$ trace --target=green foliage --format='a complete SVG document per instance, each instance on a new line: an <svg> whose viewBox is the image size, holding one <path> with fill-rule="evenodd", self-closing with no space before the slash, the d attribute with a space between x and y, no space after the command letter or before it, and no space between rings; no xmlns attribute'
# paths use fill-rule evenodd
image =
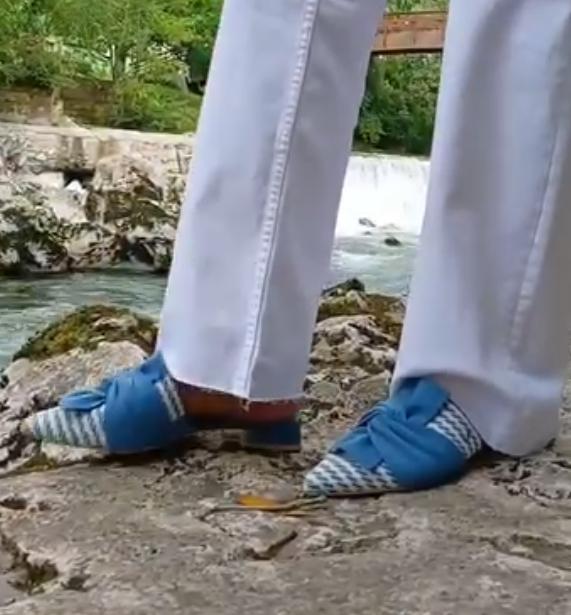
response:
<svg viewBox="0 0 571 615"><path fill-rule="evenodd" d="M210 49L216 30L220 4L218 0L88 0L44 0L48 5L55 33L69 48L78 49L91 56L94 65L115 82L135 76L148 81L153 81L159 73L163 80L180 73L183 69L178 53L181 48L192 47Z"/></svg>
<svg viewBox="0 0 571 615"><path fill-rule="evenodd" d="M82 84L89 80L108 85L115 94L112 123L121 127L173 132L194 131L199 110L200 98L183 90L187 84L193 92L201 93L207 76L222 0L0 0L0 85L13 84L37 85L48 88L60 85ZM440 68L439 59L434 57L406 57L372 61L356 136L359 145L372 149L385 149L427 154L430 148ZM389 0L389 10L397 12L446 8L449 0Z"/></svg>
<svg viewBox="0 0 571 615"><path fill-rule="evenodd" d="M389 0L388 5L389 12L409 12L414 11L437 10L445 10L448 8L449 0Z"/></svg>
<svg viewBox="0 0 571 615"><path fill-rule="evenodd" d="M11 83L16 81L27 82L47 83L51 81L51 75L55 72L60 73L59 61L48 38L49 24L41 10L42 0L0 0L0 82Z"/></svg>
<svg viewBox="0 0 571 615"><path fill-rule="evenodd" d="M373 59L370 64L365 95L361 109L359 122L355 135L358 146L367 149L378 149L424 155L430 154L441 67L440 57L431 56L406 56L393 58ZM446 10L449 0L389 0L389 9L393 12L408 12L416 10Z"/></svg>
<svg viewBox="0 0 571 615"><path fill-rule="evenodd" d="M200 83L205 79L220 12L221 0L0 0L0 85L28 85L50 88L61 85L85 84L86 80L109 84L116 96L112 121L116 126L165 131L192 131L196 125L199 103L196 95L185 93L185 85L195 73Z"/></svg>
<svg viewBox="0 0 571 615"><path fill-rule="evenodd" d="M117 95L111 124L116 127L131 129L144 129L153 131L182 133L194 131L197 123L201 102L201 98L195 94L189 94L165 85L153 83L142 83L136 80L126 80L117 85L116 89Z"/></svg>
<svg viewBox="0 0 571 615"><path fill-rule="evenodd" d="M367 86L356 134L357 141L371 148L425 155L429 154L432 138L440 75L440 58L420 56L403 58L377 59L371 61Z"/></svg>

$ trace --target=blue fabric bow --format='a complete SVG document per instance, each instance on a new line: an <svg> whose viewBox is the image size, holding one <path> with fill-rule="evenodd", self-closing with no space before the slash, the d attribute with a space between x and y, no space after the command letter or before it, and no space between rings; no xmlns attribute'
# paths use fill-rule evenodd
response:
<svg viewBox="0 0 571 615"><path fill-rule="evenodd" d="M395 477L401 487L408 489L421 489L444 483L461 474L466 462L464 455L452 442L439 433L426 427L445 408L450 395L431 378L407 379L388 401L375 407L362 418L355 428L333 446L332 452L372 472L384 463Z"/></svg>

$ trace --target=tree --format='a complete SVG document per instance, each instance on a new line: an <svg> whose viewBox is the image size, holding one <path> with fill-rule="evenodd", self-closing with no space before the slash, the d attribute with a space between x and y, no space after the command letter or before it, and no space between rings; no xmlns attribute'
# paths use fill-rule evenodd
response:
<svg viewBox="0 0 571 615"><path fill-rule="evenodd" d="M166 80L182 68L177 50L184 46L208 48L212 43L217 22L220 0L44 0L48 3L56 34L67 48L91 58L92 68L97 75L117 82L127 77L139 76L149 80Z"/></svg>
<svg viewBox="0 0 571 615"><path fill-rule="evenodd" d="M0 84L20 84L50 87L67 84L83 86L87 78L111 90L113 101L112 124L124 127L168 131L189 131L194 128L200 105L200 97L188 95L181 86L185 81L192 91L201 93L208 73L212 49L223 0L0 0ZM407 57L371 61L367 86L356 135L359 141L370 147L425 154L429 152L441 61L435 57ZM448 0L389 0L389 11L445 9Z"/></svg>
<svg viewBox="0 0 571 615"><path fill-rule="evenodd" d="M50 38L51 26L49 16L45 11L45 0L0 0L0 82L9 83L16 81L23 82L48 83L53 73L58 71L59 57Z"/></svg>
<svg viewBox="0 0 571 615"><path fill-rule="evenodd" d="M441 62L438 56L406 56L390 58L373 58L370 63L364 100L361 109L359 122L356 132L357 141L362 145L376 149L395 150L409 153L426 155L430 152L440 77ZM389 0L389 10L393 12L408 12L416 10L446 10L449 0Z"/></svg>

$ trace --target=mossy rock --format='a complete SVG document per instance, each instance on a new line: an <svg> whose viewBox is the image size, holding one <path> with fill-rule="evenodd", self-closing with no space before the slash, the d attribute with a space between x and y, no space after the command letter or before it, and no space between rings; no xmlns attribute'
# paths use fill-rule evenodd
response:
<svg viewBox="0 0 571 615"><path fill-rule="evenodd" d="M154 349L157 335L157 327L152 319L136 314L125 308L101 305L95 305L82 308L58 320L30 339L15 356L13 360L25 358L35 361L45 359L65 353L77 348L85 350L94 350L102 341L111 342L129 341L139 346L147 353L152 353Z"/></svg>
<svg viewBox="0 0 571 615"><path fill-rule="evenodd" d="M399 298L376 294L371 294L354 289L352 284L346 292L342 289L337 292L324 295L319 306L318 322L334 317L345 316L372 315L383 332L398 340L400 339L404 314L404 304Z"/></svg>
<svg viewBox="0 0 571 615"><path fill-rule="evenodd" d="M399 298L387 296L379 294L366 294L366 299L369 313L373 315L384 333L393 337L397 340L400 340L404 320L405 308L404 302Z"/></svg>

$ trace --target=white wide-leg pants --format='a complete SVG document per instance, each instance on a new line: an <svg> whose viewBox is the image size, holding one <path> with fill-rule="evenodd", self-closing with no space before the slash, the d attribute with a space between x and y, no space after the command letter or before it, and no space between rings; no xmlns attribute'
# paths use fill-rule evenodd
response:
<svg viewBox="0 0 571 615"><path fill-rule="evenodd" d="M447 387L490 446L508 454L526 454L543 446L558 433L558 410L569 346L568 327L571 308L571 180L571 2L567 0L452 0L426 219L395 381L415 375L431 375ZM374 33L385 4L382 0L227 0L204 105L163 314L160 345L173 376L188 383L253 400L298 398L305 373L319 295L328 270L338 205Z"/></svg>

